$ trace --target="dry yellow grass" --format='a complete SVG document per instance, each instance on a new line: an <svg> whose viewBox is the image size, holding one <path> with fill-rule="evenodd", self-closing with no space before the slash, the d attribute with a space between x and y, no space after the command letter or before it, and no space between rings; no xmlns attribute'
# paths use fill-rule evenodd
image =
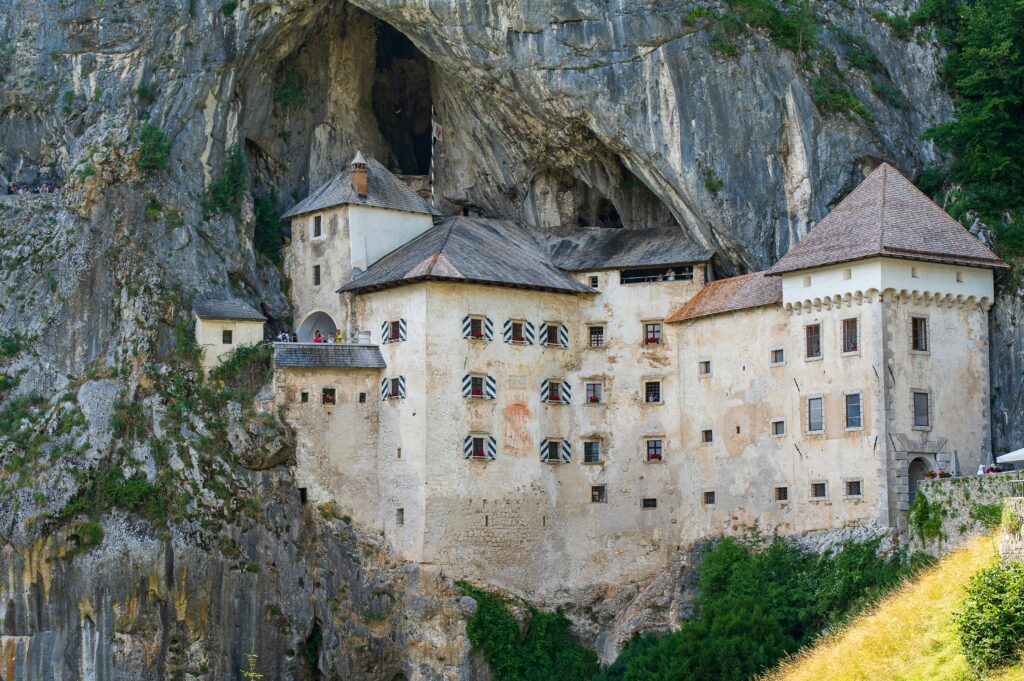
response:
<svg viewBox="0 0 1024 681"><path fill-rule="evenodd" d="M950 616L957 607L969 578L980 569L992 564L997 558L996 540L991 536L977 537L964 547L944 557L939 563L856 619L846 628L821 640L817 645L783 663L775 672L766 677L768 681L975 681L969 667L959 650ZM987 677L987 681L1024 680L1024 663Z"/></svg>

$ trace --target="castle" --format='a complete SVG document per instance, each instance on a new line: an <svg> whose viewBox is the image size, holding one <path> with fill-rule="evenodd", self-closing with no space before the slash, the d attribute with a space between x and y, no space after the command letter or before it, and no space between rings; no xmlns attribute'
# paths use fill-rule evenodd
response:
<svg viewBox="0 0 1024 681"><path fill-rule="evenodd" d="M692 242L681 229L532 228L513 221L471 217L437 218L428 203L377 162L359 155L351 166L288 211L293 236L286 255L299 342L275 346L275 394L298 438L296 477L312 503L332 501L359 527L379 532L397 554L457 577L479 577L509 589L538 594L640 580L664 569L689 543L753 526L790 535L849 527L901 528L915 486L931 468L968 473L990 459L987 313L993 298L993 270L1006 265L888 164L882 164L770 270L712 281L712 252ZM345 344L310 343L316 332L344 334Z"/></svg>

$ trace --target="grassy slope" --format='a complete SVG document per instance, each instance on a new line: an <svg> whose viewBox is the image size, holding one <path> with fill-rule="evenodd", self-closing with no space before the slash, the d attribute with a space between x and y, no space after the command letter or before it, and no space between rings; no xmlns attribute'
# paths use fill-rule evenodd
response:
<svg viewBox="0 0 1024 681"><path fill-rule="evenodd" d="M973 679L966 661L961 654L951 624L950 614L957 607L969 578L978 570L993 563L997 556L996 539L988 536L975 538L967 546L944 557L938 564L835 634L824 638L815 646L789 660L767 678L771 681L841 681L886 679L896 681L969 681ZM1012 668L985 677L987 681L1007 681L1024 679L1024 660Z"/></svg>

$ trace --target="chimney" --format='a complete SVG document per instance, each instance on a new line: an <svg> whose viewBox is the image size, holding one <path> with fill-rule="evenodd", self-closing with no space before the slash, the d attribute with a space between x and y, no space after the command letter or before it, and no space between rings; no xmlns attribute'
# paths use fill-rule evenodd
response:
<svg viewBox="0 0 1024 681"><path fill-rule="evenodd" d="M358 196L363 197L367 196L367 163L359 150L356 155L352 161L351 166L351 183L354 190Z"/></svg>

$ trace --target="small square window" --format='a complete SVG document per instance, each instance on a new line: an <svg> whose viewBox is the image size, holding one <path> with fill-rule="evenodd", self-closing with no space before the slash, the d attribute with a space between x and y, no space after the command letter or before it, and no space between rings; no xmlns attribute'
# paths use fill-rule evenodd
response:
<svg viewBox="0 0 1024 681"><path fill-rule="evenodd" d="M599 275L589 275L589 284L591 288L595 289L599 289Z"/></svg>
<svg viewBox="0 0 1024 681"><path fill-rule="evenodd" d="M313 238L318 238L322 236L322 215L318 215L314 217L313 232Z"/></svg>
<svg viewBox="0 0 1024 681"><path fill-rule="evenodd" d="M365 392L360 392L358 396L358 399L359 403L366 403L366 398L367 396Z"/></svg>
<svg viewBox="0 0 1024 681"><path fill-rule="evenodd" d="M484 338L483 319L476 317L470 319L470 337L476 339Z"/></svg>
<svg viewBox="0 0 1024 681"><path fill-rule="evenodd" d="M858 480L851 480L845 482L846 488L846 497L858 497L862 496L862 481Z"/></svg>
<svg viewBox="0 0 1024 681"><path fill-rule="evenodd" d="M784 501L788 501L788 487L784 486L777 486L774 491L775 493L775 500L780 502Z"/></svg>
<svg viewBox="0 0 1024 681"><path fill-rule="evenodd" d="M844 268L843 271L843 278L844 280L848 280L852 279L852 269L850 268Z"/></svg>
<svg viewBox="0 0 1024 681"><path fill-rule="evenodd" d="M648 439L645 444L646 446L645 460L649 462L659 462L663 461L664 452L663 451L663 441L660 439Z"/></svg>
<svg viewBox="0 0 1024 681"><path fill-rule="evenodd" d="M400 379L396 377L390 379L390 385L389 396L393 398L402 397L400 389L401 385Z"/></svg>
<svg viewBox="0 0 1024 681"><path fill-rule="evenodd" d="M514 321L511 325L511 336L513 342L525 342L524 331L524 323L520 321L516 322Z"/></svg>
<svg viewBox="0 0 1024 681"><path fill-rule="evenodd" d="M309 392L307 391L302 391L300 394L300 402L303 403L308 403L309 401Z"/></svg>
<svg viewBox="0 0 1024 681"><path fill-rule="evenodd" d="M712 369L712 365L710 360L701 360L698 364L698 371L700 376L707 376L711 374Z"/></svg>
<svg viewBox="0 0 1024 681"><path fill-rule="evenodd" d="M701 443L708 444L713 442L713 433L712 429L703 429L701 432Z"/></svg>
<svg viewBox="0 0 1024 681"><path fill-rule="evenodd" d="M470 396L475 397L484 397L484 384L485 380L483 376L471 376Z"/></svg>
<svg viewBox="0 0 1024 681"><path fill-rule="evenodd" d="M562 440L549 440L547 446L547 461L550 462L557 463L561 462L561 450Z"/></svg>
<svg viewBox="0 0 1024 681"><path fill-rule="evenodd" d="M222 344L228 345L233 343L233 330L222 330Z"/></svg>
<svg viewBox="0 0 1024 681"><path fill-rule="evenodd" d="M914 428L930 428L930 415L929 411L930 404L929 393L925 392L913 392L913 416Z"/></svg>
<svg viewBox="0 0 1024 681"><path fill-rule="evenodd" d="M928 322L927 318L921 317L912 317L911 321L912 325L912 350L918 352L928 352Z"/></svg>
<svg viewBox="0 0 1024 681"><path fill-rule="evenodd" d="M713 491L705 491L703 494L703 505L714 505L716 500L716 493Z"/></svg>
<svg viewBox="0 0 1024 681"><path fill-rule="evenodd" d="M819 397L807 398L807 430L811 433L824 432L823 417L823 398Z"/></svg>
<svg viewBox="0 0 1024 681"><path fill-rule="evenodd" d="M481 436L472 436L472 452L471 457L474 459L483 459L487 458L485 446L486 442L486 438Z"/></svg>
<svg viewBox="0 0 1024 681"><path fill-rule="evenodd" d="M786 435L786 424L784 419L776 419L771 422L771 434L776 437L780 437Z"/></svg>
<svg viewBox="0 0 1024 681"><path fill-rule="evenodd" d="M657 498L644 498L642 501L642 509L653 509L657 508Z"/></svg>
<svg viewBox="0 0 1024 681"><path fill-rule="evenodd" d="M603 383L599 382L588 382L585 384L586 396L586 402L589 404L599 404L603 402Z"/></svg>
<svg viewBox="0 0 1024 681"><path fill-rule="evenodd" d="M389 332L388 337L390 341L397 341L402 340L401 331L401 326L400 321L396 320L389 322Z"/></svg>
<svg viewBox="0 0 1024 681"><path fill-rule="evenodd" d="M321 282L321 272L320 265L313 265L313 286L319 286Z"/></svg>
<svg viewBox="0 0 1024 681"><path fill-rule="evenodd" d="M606 489L606 485L596 485L591 487L591 503L607 503Z"/></svg>
<svg viewBox="0 0 1024 681"><path fill-rule="evenodd" d="M326 388L326 387L322 389L322 404L327 405L332 405L336 404L336 388Z"/></svg>
<svg viewBox="0 0 1024 681"><path fill-rule="evenodd" d="M588 346L590 347L597 348L604 347L605 343L605 330L604 326L598 325L588 326Z"/></svg>
<svg viewBox="0 0 1024 681"><path fill-rule="evenodd" d="M861 397L861 393L853 393L845 395L845 427L848 429L854 429L861 428L863 423Z"/></svg>
<svg viewBox="0 0 1024 681"><path fill-rule="evenodd" d="M404 525L404 509L399 507L396 511L396 525Z"/></svg>
<svg viewBox="0 0 1024 681"><path fill-rule="evenodd" d="M856 317L842 320L842 353L853 353L859 351L859 336L858 321Z"/></svg>
<svg viewBox="0 0 1024 681"><path fill-rule="evenodd" d="M662 402L662 387L660 381L646 381L644 385L644 401L649 404L660 403Z"/></svg>
<svg viewBox="0 0 1024 681"><path fill-rule="evenodd" d="M827 497L827 482L816 482L811 484L811 497L817 499L822 499Z"/></svg>
<svg viewBox="0 0 1024 681"><path fill-rule="evenodd" d="M601 442L596 440L594 441L584 441L584 457L583 462L587 464L601 463Z"/></svg>
<svg viewBox="0 0 1024 681"><path fill-rule="evenodd" d="M548 322L546 329L546 334L544 339L544 343L549 346L560 346L558 335L560 324L556 322Z"/></svg>
<svg viewBox="0 0 1024 681"><path fill-rule="evenodd" d="M661 323L654 322L644 323L644 345L651 345L660 344L662 340L662 327Z"/></svg>
<svg viewBox="0 0 1024 681"><path fill-rule="evenodd" d="M783 348L776 348L771 350L770 357L770 365L780 365L785 363L785 353Z"/></svg>
<svg viewBox="0 0 1024 681"><path fill-rule="evenodd" d="M563 398L562 383L559 381L549 381L548 387L547 400L550 402L562 402Z"/></svg>
<svg viewBox="0 0 1024 681"><path fill-rule="evenodd" d="M812 324L805 327L805 357L809 359L819 358L822 356L821 347L821 324Z"/></svg>

